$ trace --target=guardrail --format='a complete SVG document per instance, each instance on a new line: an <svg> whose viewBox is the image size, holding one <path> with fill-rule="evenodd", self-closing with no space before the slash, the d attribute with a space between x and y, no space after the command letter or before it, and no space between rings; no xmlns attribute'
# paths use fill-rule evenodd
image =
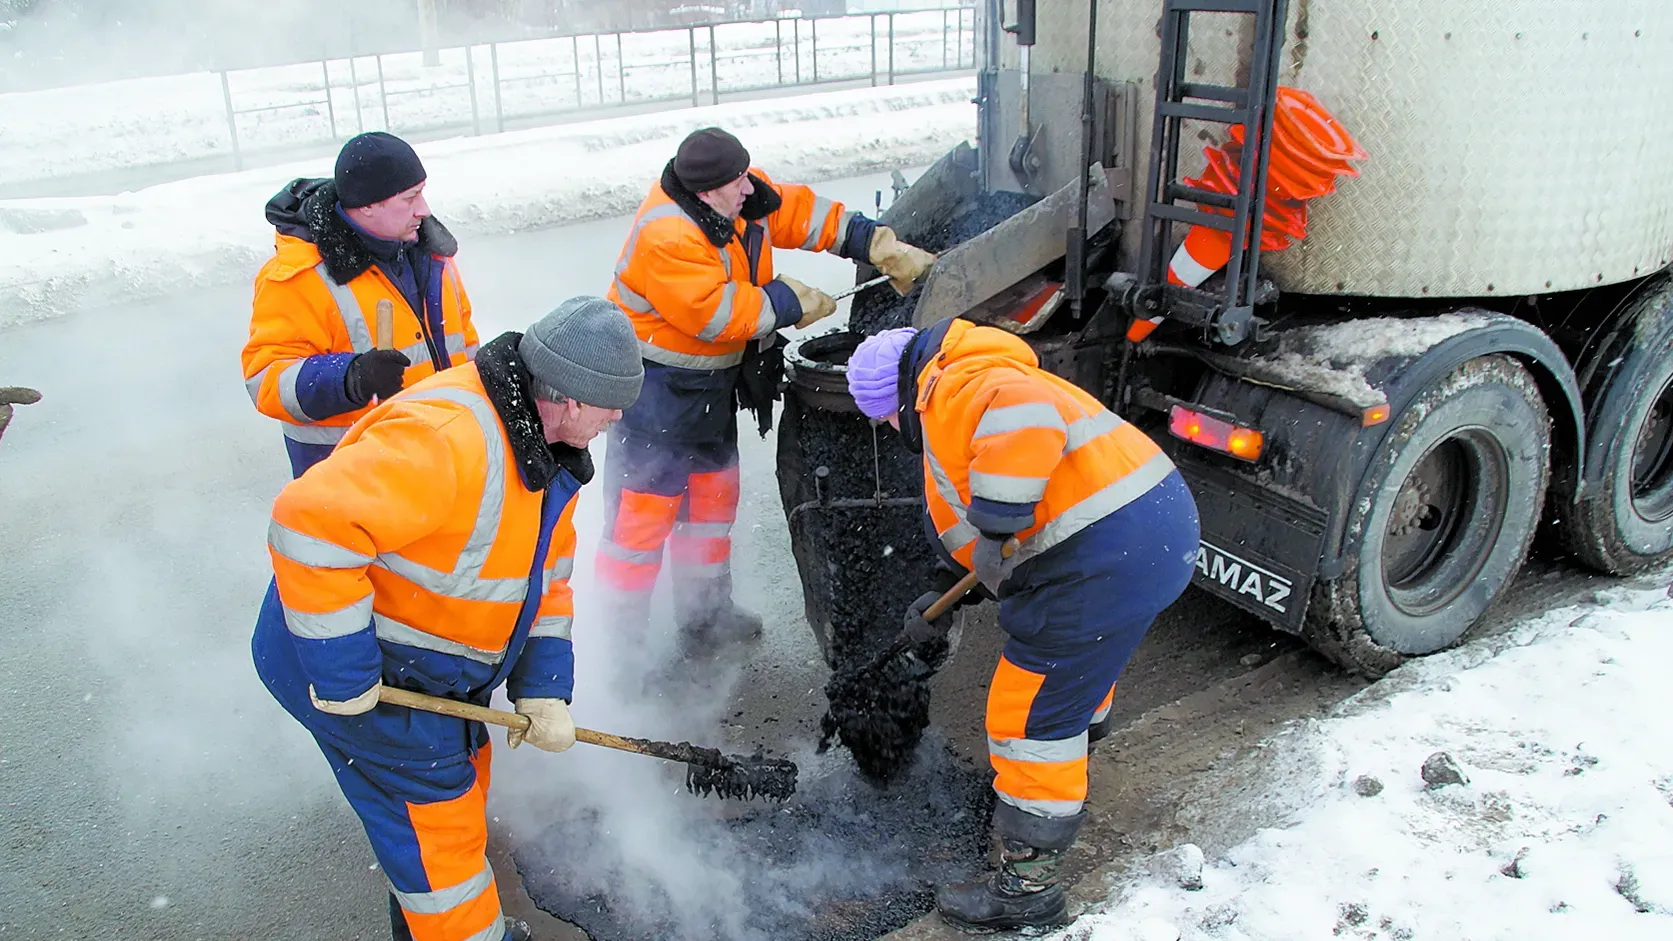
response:
<svg viewBox="0 0 1673 941"><path fill-rule="evenodd" d="M578 113L689 101L694 106L786 88L848 83L893 84L902 77L963 71L975 67L975 12L969 7L837 16L747 21L498 42L442 48L439 65L424 66L422 51L349 57L254 69L231 69L218 72L234 167L243 170L246 156L342 140L367 129L424 136L453 131L481 134L544 124Z"/></svg>

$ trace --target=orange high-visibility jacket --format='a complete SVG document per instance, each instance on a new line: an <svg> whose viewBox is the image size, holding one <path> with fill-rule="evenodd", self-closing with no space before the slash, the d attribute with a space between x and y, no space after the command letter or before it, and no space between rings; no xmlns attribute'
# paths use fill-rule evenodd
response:
<svg viewBox="0 0 1673 941"><path fill-rule="evenodd" d="M393 305L393 347L405 353L412 364L405 372L405 384L409 385L437 371L418 316L400 290L371 259L333 208L330 215L315 213L308 221L316 229L330 228L330 235L310 235L335 239L344 252L336 265L327 262L315 242L281 230L275 234L275 253L256 274L249 338L241 355L246 387L259 412L282 421L285 437L305 445L334 445L368 407L355 407L341 397L342 376L352 355L376 348L377 302L387 298ZM471 320L471 307L452 256L456 242L432 219L420 228L420 245L430 249L434 270L440 274L439 294L445 336L434 338L445 367L469 361L480 342ZM310 395L309 387L315 382L337 384L321 394ZM339 276L353 272L342 285L327 272L335 270ZM298 218L290 231L301 231L302 221Z"/></svg>
<svg viewBox="0 0 1673 941"><path fill-rule="evenodd" d="M728 223L679 184L670 167L641 204L617 264L609 296L632 319L646 361L693 369L719 369L741 364L746 344L797 321L761 288L774 280L772 248L826 251L867 260L872 224L852 225L858 214L846 211L843 204L819 197L807 186L775 183L760 169L749 170L757 188L738 220ZM865 246L851 247L851 227L856 235L863 230ZM702 217L719 224L705 230Z"/></svg>
<svg viewBox="0 0 1673 941"><path fill-rule="evenodd" d="M269 531L269 547L286 625L297 647L301 671L323 699L350 699L382 677L422 691L459 698L486 698L486 685L509 672L511 696L571 696L573 595L569 584L577 535L572 524L577 492L592 472L584 451L574 450L580 476L539 438L540 424L524 393L525 418L508 422L483 381L491 362L470 364L430 377L374 408L351 428L332 455L286 486L276 499ZM509 649L526 598L538 598L522 649ZM541 570L532 568L543 527L543 500L551 533ZM485 360L502 346L515 358L515 342L496 341L483 350ZM543 465L544 480L530 477Z"/></svg>
<svg viewBox="0 0 1673 941"><path fill-rule="evenodd" d="M954 319L937 347L931 335L914 361L917 376L915 406L922 425L926 506L945 551L967 568L972 567L972 548L980 533L1017 536L1021 546L1007 563L1007 571L1060 543L1147 492L1175 469L1171 461L1143 432L1116 416L1083 389L1039 367L1037 356L1023 340L1002 330Z"/></svg>

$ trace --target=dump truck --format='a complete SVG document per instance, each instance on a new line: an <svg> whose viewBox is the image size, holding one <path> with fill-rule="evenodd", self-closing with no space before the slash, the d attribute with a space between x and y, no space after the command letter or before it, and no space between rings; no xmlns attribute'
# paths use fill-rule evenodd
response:
<svg viewBox="0 0 1673 941"><path fill-rule="evenodd" d="M866 421L846 394L842 363L866 333L960 316L1022 334L1047 368L1091 392L1166 448L1194 490L1203 526L1194 585L1301 638L1343 667L1369 677L1459 642L1506 591L1536 542L1605 574L1639 573L1673 557L1673 93L1673 8L1658 0L1513 0L1473 5L1437 0L981 0L977 133L899 192L881 220L941 257L924 283L905 299L880 286L857 295L847 330L790 345L777 471L810 623L833 667L884 644L935 564L920 520L922 470L891 429Z"/></svg>

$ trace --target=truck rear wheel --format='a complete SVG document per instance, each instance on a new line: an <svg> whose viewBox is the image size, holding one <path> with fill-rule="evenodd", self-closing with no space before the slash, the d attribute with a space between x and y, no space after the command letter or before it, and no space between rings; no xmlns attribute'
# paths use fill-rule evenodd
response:
<svg viewBox="0 0 1673 941"><path fill-rule="evenodd" d="M1597 404L1589 403L1589 411L1607 418L1606 425L1591 427L1589 436L1603 448L1603 472L1579 504L1568 503L1566 492L1554 496L1551 514L1562 547L1584 564L1604 572L1623 575L1638 572L1673 555L1673 334L1672 330L1659 344L1632 350L1608 381Z"/></svg>
<svg viewBox="0 0 1673 941"><path fill-rule="evenodd" d="M1536 530L1548 480L1549 416L1533 376L1518 362L1500 354L1465 362L1423 393L1404 411L1372 461L1349 518L1349 536L1356 541L1340 578L1316 585L1303 632L1314 647L1351 671L1379 678L1408 658L1437 651L1459 642L1511 582L1522 565Z"/></svg>

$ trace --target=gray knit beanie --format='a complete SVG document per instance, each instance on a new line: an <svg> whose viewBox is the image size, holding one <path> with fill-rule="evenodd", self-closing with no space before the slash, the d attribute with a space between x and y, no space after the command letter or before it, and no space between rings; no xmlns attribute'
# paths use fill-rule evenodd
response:
<svg viewBox="0 0 1673 941"><path fill-rule="evenodd" d="M524 334L517 349L537 386L543 386L580 403L608 409L627 409L639 396L644 376L638 340L629 318L613 302L594 296L581 296L569 299L531 326Z"/></svg>

